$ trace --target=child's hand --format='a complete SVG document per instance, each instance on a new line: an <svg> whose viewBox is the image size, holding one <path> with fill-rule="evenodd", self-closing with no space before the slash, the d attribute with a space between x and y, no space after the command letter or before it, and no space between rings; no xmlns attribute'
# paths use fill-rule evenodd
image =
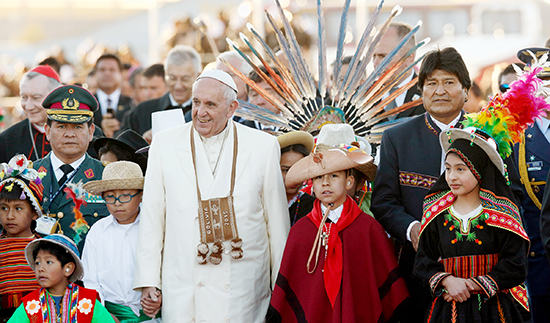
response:
<svg viewBox="0 0 550 323"><path fill-rule="evenodd" d="M160 291L155 287L147 287L142 289L142 294L140 302L144 312L148 317L154 318L157 314L161 308L162 302L162 295Z"/></svg>
<svg viewBox="0 0 550 323"><path fill-rule="evenodd" d="M447 292L443 294L444 299L448 302L453 301L463 302L467 300L470 296L470 291L474 290L473 282L467 279L458 278L453 276L448 276L440 282Z"/></svg>

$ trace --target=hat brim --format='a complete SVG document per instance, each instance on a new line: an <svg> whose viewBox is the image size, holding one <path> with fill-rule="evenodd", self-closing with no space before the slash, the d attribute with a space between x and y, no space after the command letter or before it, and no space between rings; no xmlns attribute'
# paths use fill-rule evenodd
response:
<svg viewBox="0 0 550 323"><path fill-rule="evenodd" d="M93 144L95 150L99 155L99 150L109 142L110 142L117 145L121 147L125 150L129 152L133 155L137 154L136 153L136 149L127 144L126 143L114 138L102 137L97 139L96 139Z"/></svg>
<svg viewBox="0 0 550 323"><path fill-rule="evenodd" d="M34 272L35 266L33 257L33 253L37 246L39 242L44 241L56 244L61 246L70 253L74 260L76 265L76 267L73 273L69 278L69 281L73 283L78 280L82 279L84 275L84 270L83 265L78 255L73 251L60 242L55 240L42 238L31 241L26 247L25 250L25 255L27 262Z"/></svg>
<svg viewBox="0 0 550 323"><path fill-rule="evenodd" d="M287 186L293 186L302 183L307 180L315 177L336 172L350 169L369 162L372 162L373 158L367 154L356 152L347 153L339 149L337 148L315 153L301 159L292 166L286 175L285 184Z"/></svg>
<svg viewBox="0 0 550 323"><path fill-rule="evenodd" d="M364 174L367 180L367 181L372 182L374 181L377 169L377 165L373 163L375 162L374 161L372 157L371 160L363 164L361 164L353 168ZM321 143L317 145L316 150L318 152L326 151L331 149L335 149L334 147ZM347 153L349 154L357 154L364 155L364 154L357 152Z"/></svg>
<svg viewBox="0 0 550 323"><path fill-rule="evenodd" d="M86 123L90 121L92 117L87 115L65 114L60 114L52 113L47 115L48 119L59 122L64 123L70 123L79 124Z"/></svg>
<svg viewBox="0 0 550 323"><path fill-rule="evenodd" d="M142 190L144 185L144 178L134 178L130 179L113 179L93 181L88 182L83 185L84 189L91 194L101 196L102 193L106 191L117 190L126 190L133 189Z"/></svg>
<svg viewBox="0 0 550 323"><path fill-rule="evenodd" d="M302 131L294 131L287 133L285 133L277 137L281 150L292 145L300 144L306 147L307 150L311 152L314 146L314 140L312 135L306 132Z"/></svg>
<svg viewBox="0 0 550 323"><path fill-rule="evenodd" d="M488 143L486 139L474 134L473 141L476 145L480 147L488 156L493 163L504 176L506 172L503 160L495 149ZM472 132L461 129L456 128L452 128L447 131L441 132L440 137L440 141L445 152L447 151L454 140L459 139L464 139L470 141L472 140Z"/></svg>

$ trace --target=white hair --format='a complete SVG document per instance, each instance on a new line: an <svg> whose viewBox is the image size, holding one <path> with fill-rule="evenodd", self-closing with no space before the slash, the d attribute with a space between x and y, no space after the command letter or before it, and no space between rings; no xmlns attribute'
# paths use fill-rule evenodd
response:
<svg viewBox="0 0 550 323"><path fill-rule="evenodd" d="M197 74L202 71L202 65L201 58L199 54L193 47L185 45L177 45L168 52L166 59L164 64L165 70L168 65L175 65L179 66L190 62L192 63Z"/></svg>
<svg viewBox="0 0 550 323"><path fill-rule="evenodd" d="M225 60L238 70L245 75L248 75L252 69L252 68L245 60L240 54L235 51L227 51L219 54L216 60L216 64L219 69L219 66L223 66L223 64L220 59L221 57Z"/></svg>

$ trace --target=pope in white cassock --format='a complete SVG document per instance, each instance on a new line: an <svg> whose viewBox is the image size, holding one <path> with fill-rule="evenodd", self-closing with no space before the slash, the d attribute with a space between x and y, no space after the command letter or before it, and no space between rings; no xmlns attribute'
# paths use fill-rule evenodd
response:
<svg viewBox="0 0 550 323"><path fill-rule="evenodd" d="M236 100L237 88L230 75L217 69L200 74L193 86L192 123L163 131L155 136L149 152L149 162L145 181L141 220L137 250L134 289L142 291L142 303L147 314L155 313L158 290L162 290L162 318L165 323L180 322L263 322L269 305L271 289L269 284L274 285L289 229L289 222L285 191L279 165L280 149L276 138L266 133L233 122L231 118L238 105Z"/></svg>

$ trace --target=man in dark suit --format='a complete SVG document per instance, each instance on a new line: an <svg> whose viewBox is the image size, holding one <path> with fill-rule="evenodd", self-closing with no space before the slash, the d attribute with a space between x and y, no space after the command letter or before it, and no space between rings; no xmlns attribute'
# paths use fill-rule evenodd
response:
<svg viewBox="0 0 550 323"><path fill-rule="evenodd" d="M122 65L120 60L115 54L103 54L97 59L95 69L98 88L95 95L99 104L99 108L94 114L94 123L102 128L107 137L113 137L114 133L120 129L120 125L124 116L132 107L132 98L122 95L120 86L122 82Z"/></svg>
<svg viewBox="0 0 550 323"><path fill-rule="evenodd" d="M41 221L42 233L62 233L75 240L80 251L83 247L86 233L80 231L71 224L75 221L74 203L64 190L71 183L85 182L102 178L103 166L101 162L90 157L85 151L92 139L95 126L93 122L93 115L97 108L97 101L91 93L80 87L72 85L60 87L50 93L43 101L43 105L48 111L48 118L45 128L46 134L50 142L52 150L47 156L35 162L33 166L36 170L47 174L41 179L44 187L44 197L42 206L45 214L51 221ZM80 210L89 227L102 217L110 215L102 199L85 193L84 197L85 201Z"/></svg>
<svg viewBox="0 0 550 323"><path fill-rule="evenodd" d="M438 134L452 127L459 127L463 115L462 108L467 97L471 82L467 68L460 55L453 47L433 51L426 56L420 69L418 85L422 90L423 103L427 113L414 117L410 120L387 130L383 134L380 152L380 160L373 189L371 210L375 217L392 237L396 238L401 248L399 259L400 273L405 279L412 298L404 322L423 322L431 297L429 289L411 276L418 243L423 200L426 194L444 171L444 153L441 148ZM522 196L515 164L509 157L506 161L510 179L513 184L512 188L515 194Z"/></svg>
<svg viewBox="0 0 550 323"><path fill-rule="evenodd" d="M514 147L514 155L521 178L524 195L521 206L525 229L531 243L528 258L528 272L526 282L528 291L532 323L538 323L547 322L550 317L550 266L547 260L548 253L544 249L541 237L541 225L545 220L541 220L541 203L545 189L547 177L550 169L550 120L548 115L543 118L535 120L535 124L525 130L524 140ZM518 78L513 69L505 68L498 80L506 79L506 86ZM524 50L520 50L517 57L527 64L531 65L532 57ZM549 49L536 48L530 50L539 58L550 51ZM549 71L544 71L537 76L546 79L550 76ZM546 235L550 235L550 231Z"/></svg>
<svg viewBox="0 0 550 323"><path fill-rule="evenodd" d="M393 22L390 26L382 38L376 50L373 55L373 64L375 69L396 45L412 30L411 26L405 23L399 22ZM403 104L421 98L421 91L417 86L413 86L406 92L397 97L394 101L390 102L386 108L386 110L403 105ZM426 111L421 103L420 105L413 107L401 112L394 117L390 117L390 120L423 114ZM414 36L401 48L401 53L404 53L412 48L417 44ZM396 87L398 88L403 86L418 76L411 69L408 76ZM402 71L416 60L414 54L409 57L398 71L397 73L403 72ZM398 54L392 63L394 63L399 59Z"/></svg>
<svg viewBox="0 0 550 323"><path fill-rule="evenodd" d="M121 130L131 129L143 136L150 143L152 139L151 128L152 124L151 119L151 113L159 111L178 108L183 110L184 115L191 110L191 100L192 84L200 73L202 69L200 56L195 49L189 46L179 45L170 50L166 58L164 66L165 70L165 78L168 91L165 95L157 99L146 101L140 104L126 116ZM187 117L186 122L191 121Z"/></svg>

